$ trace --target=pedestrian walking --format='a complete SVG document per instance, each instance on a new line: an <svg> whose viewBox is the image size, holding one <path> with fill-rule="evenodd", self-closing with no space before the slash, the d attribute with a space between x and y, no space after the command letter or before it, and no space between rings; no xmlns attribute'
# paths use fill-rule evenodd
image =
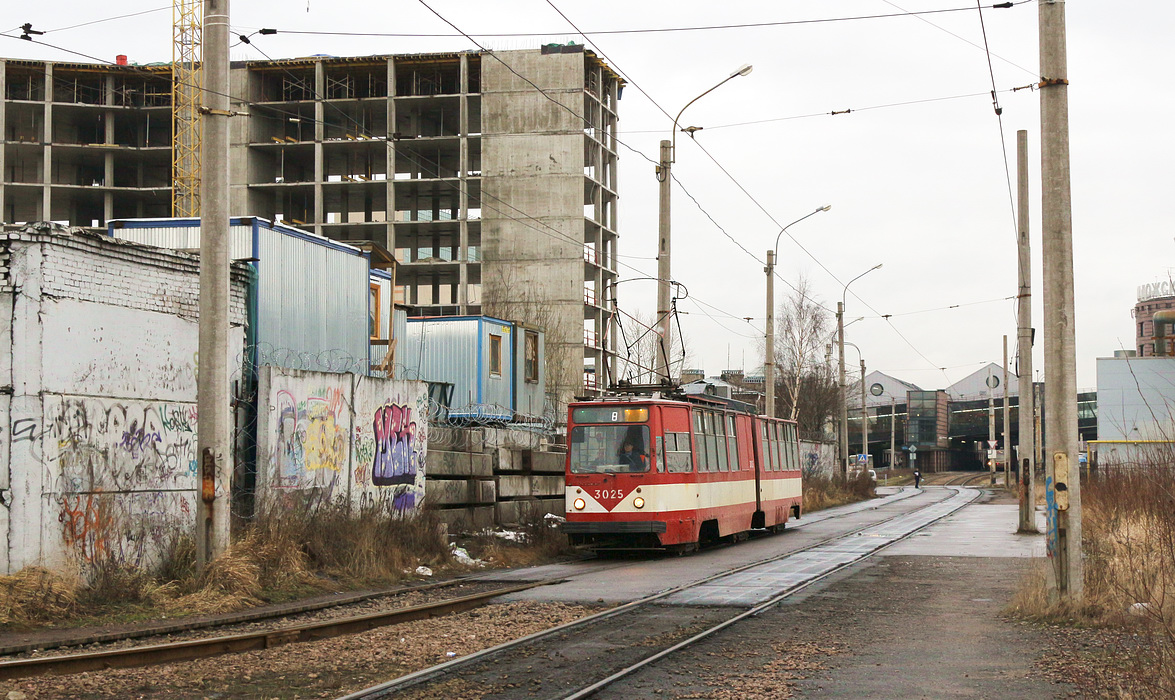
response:
<svg viewBox="0 0 1175 700"><path fill-rule="evenodd" d="M913 476L916 488L920 487L920 483L922 476L919 470L915 469L913 472Z"/></svg>

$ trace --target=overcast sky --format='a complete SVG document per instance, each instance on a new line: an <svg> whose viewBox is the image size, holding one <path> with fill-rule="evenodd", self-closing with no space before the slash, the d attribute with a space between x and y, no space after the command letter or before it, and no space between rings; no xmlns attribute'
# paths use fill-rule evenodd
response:
<svg viewBox="0 0 1175 700"><path fill-rule="evenodd" d="M992 80L978 12L964 0L861 0L648 3L552 0L630 82L620 104L622 141L653 160L672 123L637 86L671 114L743 64L754 64L752 74L732 80L688 109L681 124L702 126L695 144L681 134L674 173L726 234L675 184L673 195L673 278L687 285L691 298L680 303L695 365L714 375L728 367L756 370L761 362L765 290L763 260L780 227L828 203L833 207L788 229L808 253L784 235L777 270L790 283L807 276L820 301L834 310L847 281L881 262L885 266L853 283L847 301L848 338L861 348L867 365L930 389L943 388L986 363L1002 361L1001 337L1006 333L1015 354L1016 227L1003 156L1006 150L1014 190L1016 130L1029 131L1034 283L1042 281L1039 197L1039 91L1024 89L1038 80L1037 3L982 12L1003 119L1002 136L990 94ZM1175 155L1169 131L1175 93L1162 82L1172 63L1175 10L1170 3L1070 3L1067 8L1079 387L1095 386L1095 359L1135 345L1131 309L1138 285L1168 276L1173 233L1165 200L1175 188ZM121 53L140 63L171 60L170 4L148 0L103 4L60 0L0 10L0 32L28 22L47 32L42 41L108 60ZM298 1L232 3L233 29L449 34L453 31L419 2ZM548 41L584 41L545 0L503 2L428 0L431 6L467 33L544 32L544 37L478 37L490 49L533 48ZM627 148L621 150L619 230L626 277L656 272L657 184L651 163ZM342 37L282 34L253 39L271 57L427 52L476 48L464 37ZM830 19L959 8L968 10L924 15L684 32L595 34L604 31ZM86 59L14 39L2 39L0 56L75 61ZM621 306L650 314L655 307L654 287L636 282L621 287ZM1034 289L1034 326L1043 327L1041 294ZM146 14L80 27L69 26L150 9ZM238 46L233 60L264 58L248 46ZM1040 330L1034 366L1043 369ZM777 280L777 300L789 290Z"/></svg>

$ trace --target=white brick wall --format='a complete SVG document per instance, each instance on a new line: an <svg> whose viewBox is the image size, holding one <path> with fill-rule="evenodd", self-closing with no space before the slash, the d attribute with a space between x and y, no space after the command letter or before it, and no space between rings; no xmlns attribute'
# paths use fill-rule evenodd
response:
<svg viewBox="0 0 1175 700"><path fill-rule="evenodd" d="M199 272L198 256L170 250L135 245L109 238L86 235L36 234L23 233L16 236L9 234L8 247L32 244L43 245L44 265L41 290L46 296L74 299L171 314L194 319L198 318ZM234 268L229 317L234 325L243 325L246 317L246 272L240 263ZM9 285L4 277L0 283Z"/></svg>
<svg viewBox="0 0 1175 700"><path fill-rule="evenodd" d="M9 507L0 514L0 574L33 564L81 569L112 552L128 562L150 564L173 533L194 527L196 456L196 396L199 257L38 224L35 229L0 232L0 331L0 383L0 484L0 496ZM248 268L237 263L232 272L230 354L243 357ZM31 437L13 442L13 427L20 424Z"/></svg>

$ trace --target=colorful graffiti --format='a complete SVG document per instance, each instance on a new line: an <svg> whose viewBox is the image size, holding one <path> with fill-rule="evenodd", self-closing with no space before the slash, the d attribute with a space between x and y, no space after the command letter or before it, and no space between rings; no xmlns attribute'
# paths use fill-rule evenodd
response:
<svg viewBox="0 0 1175 700"><path fill-rule="evenodd" d="M196 453L196 409L191 404L47 396L45 400L46 427L43 434L45 489L56 505L62 540L70 554L84 562L113 561L137 565L151 562L168 538L190 528L190 508L194 498Z"/></svg>
<svg viewBox="0 0 1175 700"><path fill-rule="evenodd" d="M298 399L291 391L281 390L276 395L277 422L273 455L276 477L276 485L280 488L296 488L319 487L333 489L339 473L345 470L349 448L346 427L350 420L341 419L346 408L343 391L333 388L313 392L304 399Z"/></svg>
<svg viewBox="0 0 1175 700"><path fill-rule="evenodd" d="M195 410L191 405L132 401L106 401L88 398L61 398L57 406L47 400L46 413L49 421L45 443L47 468L58 467L61 471L50 475L56 483L56 490L63 493L129 491L194 488L194 471L196 447ZM184 415L184 422L176 422L168 416Z"/></svg>
<svg viewBox="0 0 1175 700"><path fill-rule="evenodd" d="M416 449L415 443L416 423L412 421L412 410L406 405L387 404L377 409L374 416L373 425L376 449L371 469L372 483L376 486L393 486L399 484L410 484L415 482L417 470Z"/></svg>
<svg viewBox="0 0 1175 700"><path fill-rule="evenodd" d="M263 385L268 383L269 427L268 433L259 439L267 456L264 471L271 476L265 482L274 492L258 496L278 503L295 496L302 502L320 503L347 498L354 506L408 511L416 507L423 498L428 428L426 419L427 394L422 383L302 371L285 371L266 366L263 371Z"/></svg>

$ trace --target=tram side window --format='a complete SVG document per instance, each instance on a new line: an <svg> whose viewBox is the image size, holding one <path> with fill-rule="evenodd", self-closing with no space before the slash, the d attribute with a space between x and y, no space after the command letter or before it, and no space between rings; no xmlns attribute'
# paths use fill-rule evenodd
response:
<svg viewBox="0 0 1175 700"><path fill-rule="evenodd" d="M796 425L787 425L788 439L788 444L791 454L791 470L800 470L798 447L797 432Z"/></svg>
<svg viewBox="0 0 1175 700"><path fill-rule="evenodd" d="M776 422L771 424L773 440L772 451L776 470L782 470L786 468L783 458L781 447L780 425Z"/></svg>
<svg viewBox="0 0 1175 700"><path fill-rule="evenodd" d="M741 465L740 457L738 448L737 431L737 422L735 416L727 416L727 440L731 469L733 471L740 469Z"/></svg>
<svg viewBox="0 0 1175 700"><path fill-rule="evenodd" d="M697 466L699 472L704 472L709 471L707 459L707 452L705 416L703 412L699 411L695 413L694 446L694 460Z"/></svg>
<svg viewBox="0 0 1175 700"><path fill-rule="evenodd" d="M664 438L661 436L655 436L655 449L656 453L653 460L654 471L665 472L666 470L666 455L664 442Z"/></svg>
<svg viewBox="0 0 1175 700"><path fill-rule="evenodd" d="M762 471L771 471L772 467L770 457L768 437L768 425L765 421L759 423L761 429L759 437L760 447L760 467Z"/></svg>
<svg viewBox="0 0 1175 700"><path fill-rule="evenodd" d="M721 471L728 471L729 467L728 460L725 423L723 414L711 414L714 421L715 434L714 439L718 461L717 468Z"/></svg>
<svg viewBox="0 0 1175 700"><path fill-rule="evenodd" d="M694 471L691 457L690 436L688 432L671 433L666 433L665 443L667 471L671 473L686 473Z"/></svg>

